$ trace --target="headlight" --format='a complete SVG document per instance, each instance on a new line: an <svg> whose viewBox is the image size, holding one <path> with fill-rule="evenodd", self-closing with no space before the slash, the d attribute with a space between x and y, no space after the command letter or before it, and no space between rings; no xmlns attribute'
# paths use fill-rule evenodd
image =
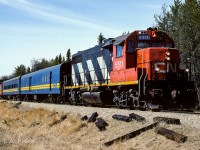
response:
<svg viewBox="0 0 200 150"><path fill-rule="evenodd" d="M155 69L156 72L159 72L160 70L157 66Z"/></svg>
<svg viewBox="0 0 200 150"><path fill-rule="evenodd" d="M166 60L169 61L170 59L170 57L166 57Z"/></svg>
<svg viewBox="0 0 200 150"><path fill-rule="evenodd" d="M170 61L170 52L168 50L165 54L165 59L168 61Z"/></svg>
<svg viewBox="0 0 200 150"><path fill-rule="evenodd" d="M187 68L184 70L187 72L189 72L189 69Z"/></svg>
<svg viewBox="0 0 200 150"><path fill-rule="evenodd" d="M170 56L170 52L168 50L166 53L167 56Z"/></svg>

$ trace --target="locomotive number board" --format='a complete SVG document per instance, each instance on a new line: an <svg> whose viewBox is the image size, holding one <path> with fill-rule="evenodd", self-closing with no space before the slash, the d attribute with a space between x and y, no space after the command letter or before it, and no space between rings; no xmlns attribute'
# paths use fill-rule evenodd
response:
<svg viewBox="0 0 200 150"><path fill-rule="evenodd" d="M139 40L151 40L151 37L148 35L138 35L137 38Z"/></svg>

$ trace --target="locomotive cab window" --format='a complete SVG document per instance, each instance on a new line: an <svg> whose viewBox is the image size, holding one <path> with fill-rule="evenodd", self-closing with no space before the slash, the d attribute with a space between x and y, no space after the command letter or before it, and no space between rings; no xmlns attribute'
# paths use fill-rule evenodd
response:
<svg viewBox="0 0 200 150"><path fill-rule="evenodd" d="M116 57L122 57L123 47L122 45L116 45Z"/></svg>
<svg viewBox="0 0 200 150"><path fill-rule="evenodd" d="M167 42L166 47L173 48L173 44L172 43L168 43Z"/></svg>
<svg viewBox="0 0 200 150"><path fill-rule="evenodd" d="M143 42L139 42L138 44L138 48L145 48L149 47L149 43Z"/></svg>
<svg viewBox="0 0 200 150"><path fill-rule="evenodd" d="M134 42L133 41L129 41L128 44L128 48L129 49L126 51L131 53L135 51L134 46Z"/></svg>

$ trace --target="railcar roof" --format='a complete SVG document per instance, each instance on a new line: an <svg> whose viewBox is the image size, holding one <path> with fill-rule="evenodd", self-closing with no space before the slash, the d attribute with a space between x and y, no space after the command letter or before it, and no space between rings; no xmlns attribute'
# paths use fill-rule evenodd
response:
<svg viewBox="0 0 200 150"><path fill-rule="evenodd" d="M20 76L16 77L5 81L2 83L6 83L11 82L17 80L21 79L20 78Z"/></svg>
<svg viewBox="0 0 200 150"><path fill-rule="evenodd" d="M38 73L50 71L60 68L62 64L60 64L46 68L33 72L30 73L22 76L22 78L25 77L34 75Z"/></svg>
<svg viewBox="0 0 200 150"><path fill-rule="evenodd" d="M106 47L112 45L117 45L121 43L126 40L129 36L129 35L133 33L129 33L127 34L126 34L119 36L115 38L110 38L107 42L102 45L102 47Z"/></svg>
<svg viewBox="0 0 200 150"><path fill-rule="evenodd" d="M95 45L95 46L82 51L78 51L78 52L72 55L72 57L79 56L77 55L82 55L84 53L90 51L88 52L93 51L100 51L101 48L104 43L103 44L97 45Z"/></svg>

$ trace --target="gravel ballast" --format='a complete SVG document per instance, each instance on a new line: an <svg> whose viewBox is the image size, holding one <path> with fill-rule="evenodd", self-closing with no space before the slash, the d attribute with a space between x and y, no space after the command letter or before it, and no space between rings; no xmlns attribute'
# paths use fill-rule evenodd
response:
<svg viewBox="0 0 200 150"><path fill-rule="evenodd" d="M184 113L164 112L153 112L149 111L131 110L124 109L110 108L90 107L83 106L63 105L59 105L43 103L24 102L23 101L21 105L25 107L36 108L40 107L60 112L71 113L79 114L82 116L86 115L90 116L92 113L96 112L98 113L100 117L104 118L111 119L114 114L118 114L127 115L127 117L130 113L134 113L139 115L145 118L149 123L153 123L153 118L158 116L161 117L177 118L180 119L182 125L188 126L200 129L200 112L192 113Z"/></svg>

